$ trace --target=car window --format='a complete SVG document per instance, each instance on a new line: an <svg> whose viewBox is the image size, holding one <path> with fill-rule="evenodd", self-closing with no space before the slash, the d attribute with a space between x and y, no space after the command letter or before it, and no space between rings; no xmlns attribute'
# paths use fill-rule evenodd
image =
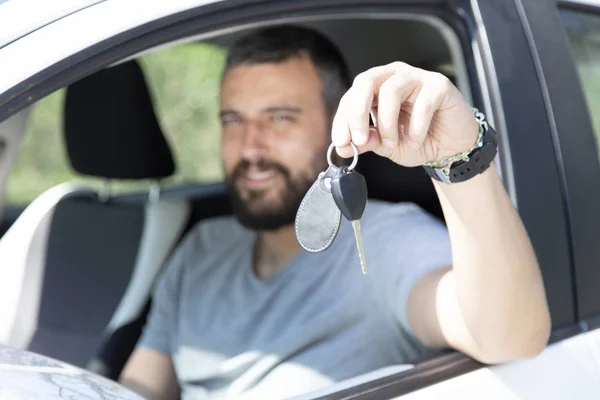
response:
<svg viewBox="0 0 600 400"><path fill-rule="evenodd" d="M176 173L163 183L168 185L188 182L205 183L220 182L223 178L219 153L220 127L217 114L219 81L226 51L216 46L202 43L189 43L164 49L142 56L139 60L149 85L156 113L174 155L177 168ZM46 190L58 184L68 181L80 181L99 186L99 180L78 175L70 166L63 138L63 107L66 90L61 89L34 104L15 166L8 180L6 205L26 205ZM113 193L142 190L147 190L150 181L136 182L112 182Z"/></svg>
<svg viewBox="0 0 600 400"><path fill-rule="evenodd" d="M177 171L171 182L215 182L223 180L219 149L220 137L220 125L218 117L218 98L220 83L220 76L224 65L226 53L224 49L205 43L190 43L172 47L148 54L139 59L149 85L158 119L176 157Z"/></svg>
<svg viewBox="0 0 600 400"><path fill-rule="evenodd" d="M594 129L597 144L600 144L600 14L593 14L588 12L563 9L560 13L566 30L580 78L583 90L586 98Z"/></svg>

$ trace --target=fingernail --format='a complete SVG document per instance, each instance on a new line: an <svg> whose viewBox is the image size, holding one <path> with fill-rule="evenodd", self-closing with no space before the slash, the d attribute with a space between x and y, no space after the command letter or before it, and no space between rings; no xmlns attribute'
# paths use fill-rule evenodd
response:
<svg viewBox="0 0 600 400"><path fill-rule="evenodd" d="M409 147L413 148L414 149L418 148L420 147L420 143L415 141L411 139L409 139L408 144L409 142Z"/></svg>
<svg viewBox="0 0 600 400"><path fill-rule="evenodd" d="M385 147L390 148L394 148L396 147L396 143L391 139L387 138L382 140Z"/></svg>

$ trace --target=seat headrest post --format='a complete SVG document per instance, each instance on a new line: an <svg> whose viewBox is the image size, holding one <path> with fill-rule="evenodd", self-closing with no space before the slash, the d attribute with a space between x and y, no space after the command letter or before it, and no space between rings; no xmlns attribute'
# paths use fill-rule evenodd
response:
<svg viewBox="0 0 600 400"><path fill-rule="evenodd" d="M151 183L149 190L149 195L148 199L150 203L155 203L159 202L161 189L159 181L155 181Z"/></svg>
<svg viewBox="0 0 600 400"><path fill-rule="evenodd" d="M102 203L106 203L110 198L112 194L111 192L112 192L111 184L109 179L104 179L103 178L101 187L98 194L99 201Z"/></svg>

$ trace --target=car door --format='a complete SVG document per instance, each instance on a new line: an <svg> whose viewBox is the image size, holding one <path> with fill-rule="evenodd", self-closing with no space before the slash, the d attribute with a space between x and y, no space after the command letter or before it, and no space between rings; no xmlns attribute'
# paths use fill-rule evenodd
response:
<svg viewBox="0 0 600 400"><path fill-rule="evenodd" d="M597 153L587 110L565 33L554 2L533 0L485 1L470 2L472 8L466 8L473 37L477 44L475 60L481 63L477 73L485 76L489 90L484 95L495 113L495 125L505 140L500 147L503 154L504 180L516 204L534 245L543 274L552 317L553 330L550 346L539 356L531 360L514 362L504 365L479 368L462 356L454 354L418 366L394 377L382 378L376 390L372 381L362 386L362 394L355 388L344 393L347 397L421 399L439 398L536 399L594 398L600 390L600 379L591 338L581 319L582 296L586 286L597 285L597 281L581 282L592 278L591 270L585 279L578 276L577 265L583 265L595 272L591 265L598 265L597 254L582 254L600 235L597 230L599 215L582 195L589 189L594 194L598 184L597 174L588 174L597 168ZM579 156L577 163L565 154L563 145ZM321 398L348 398L330 392Z"/></svg>
<svg viewBox="0 0 600 400"><path fill-rule="evenodd" d="M536 359L487 368L412 393L405 398L417 399L437 397L464 398L541 399L596 398L600 390L600 378L598 374L600 295L597 289L600 282L600 255L596 242L600 235L600 213L595 200L600 193L600 171L598 161L598 89L600 81L600 17L598 5L591 2L573 1L555 2L516 0L512 2L479 2L498 76L508 124L523 125L524 130L519 134L515 131L509 133L517 193L520 181L531 186L517 194L519 209L534 240L535 223L528 225L523 200L531 207L548 214L543 218L564 218L568 253L551 268L543 259L549 247L555 246L558 238L546 237L540 245L545 249L537 252L542 267L553 318L553 333L550 346ZM541 151L556 158L554 166L562 206L552 210L546 201L551 194L541 185L544 177L534 174L532 166L539 161ZM573 291L562 289L554 280L561 265L569 265L570 272L563 271L559 279L569 279ZM551 142L547 148L534 136L542 130ZM509 21L518 21L512 28ZM524 81L514 78L518 73Z"/></svg>
<svg viewBox="0 0 600 400"><path fill-rule="evenodd" d="M545 39L554 44L560 58L570 56L563 32L539 27L534 23L540 11L545 16L544 23L557 22L555 5L551 1L525 0L435 1L382 1L375 6L369 1L316 0L292 2L279 0L265 1L190 1L152 3L140 9L124 2L99 2L58 20L24 36L0 49L0 121L9 117L38 99L65 85L115 62L169 42L267 21L292 21L296 18L321 18L328 15L339 14L388 18L394 14L411 13L434 18L458 37L471 85L474 104L486 112L500 135L500 163L503 179L528 229L542 269L553 322L553 345L533 364L521 364L486 368L463 355L453 352L402 371L391 369L337 385L322 392L311 394L306 398L387 398L405 395L417 397L433 393L482 395L492 386L504 393L516 391L515 378L520 380L540 365L549 365L547 371L558 376L569 370L583 389L600 390L587 344L575 342L581 332L577 310L573 217L573 205L579 205L579 198L568 191L567 183L575 169L567 174L561 152L560 136L582 127L582 135L590 132L568 115L584 102L580 90L569 103L553 97L560 82L572 82L576 77L574 66L563 71L551 67L550 63L535 47ZM52 52L35 51L50 45L54 46ZM535 388L542 389L542 380Z"/></svg>

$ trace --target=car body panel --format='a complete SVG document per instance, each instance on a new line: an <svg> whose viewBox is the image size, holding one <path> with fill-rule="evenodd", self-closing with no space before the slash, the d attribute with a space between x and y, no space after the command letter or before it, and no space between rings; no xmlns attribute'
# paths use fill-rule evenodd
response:
<svg viewBox="0 0 600 400"><path fill-rule="evenodd" d="M518 361L507 364L483 368L427 387L398 398L414 400L435 399L452 399L521 400L538 400L591 399L597 398L600 391L599 365L591 350L592 333L591 332L570 338L550 346L541 354L534 359Z"/></svg>

